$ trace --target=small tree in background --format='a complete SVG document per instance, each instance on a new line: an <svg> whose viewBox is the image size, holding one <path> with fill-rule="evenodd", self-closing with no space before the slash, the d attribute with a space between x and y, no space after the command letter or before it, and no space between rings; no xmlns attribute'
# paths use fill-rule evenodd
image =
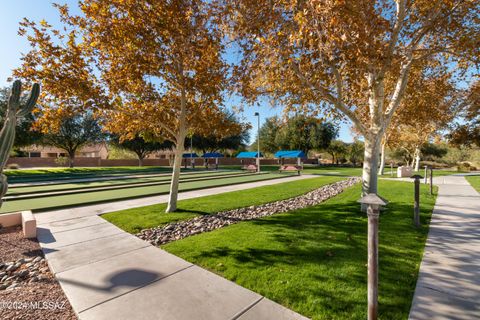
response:
<svg viewBox="0 0 480 320"><path fill-rule="evenodd" d="M124 149L134 152L138 158L138 162L139 166L143 166L143 160L150 154L156 151L168 149L171 149L173 145L170 141L166 141L162 142L145 140L144 138L139 135L138 134L135 138L122 140L117 136L113 137L111 141L116 145Z"/></svg>
<svg viewBox="0 0 480 320"><path fill-rule="evenodd" d="M261 148L262 152L267 153L274 153L279 150L279 148L275 140L276 135L280 128L281 120L277 115L273 117L267 118L259 130L259 135L261 144ZM252 146L255 146L256 151L257 141L258 137L257 136Z"/></svg>
<svg viewBox="0 0 480 320"><path fill-rule="evenodd" d="M385 145L396 148L402 148L407 157L413 159L412 166L418 172L422 153L421 147L426 143L437 133L446 128L453 119L460 105L461 100L458 92L452 83L450 75L446 75L444 71L445 66L434 64L422 69L414 67L411 71L405 96L397 112L393 117L392 122L392 126L386 131L382 144L382 154L379 172L383 175L383 170L385 162Z"/></svg>
<svg viewBox="0 0 480 320"><path fill-rule="evenodd" d="M330 122L323 122L313 117L295 116L296 117L289 118L278 130L274 139L278 149L297 150L302 150L306 155L310 150L317 149L322 149L326 148L330 145L331 141L338 137L338 128Z"/></svg>
<svg viewBox="0 0 480 320"><path fill-rule="evenodd" d="M347 157L354 167L359 163L363 162L364 148L364 143L358 140L355 140L355 141L349 144L347 148Z"/></svg>
<svg viewBox="0 0 480 320"><path fill-rule="evenodd" d="M480 148L480 80L477 80L468 90L464 106L463 115L465 122L464 124L456 125L452 131L448 136L451 144L458 146L470 146L475 145Z"/></svg>
<svg viewBox="0 0 480 320"><path fill-rule="evenodd" d="M338 137L338 129L333 123L321 121L313 117L306 117L302 115L298 115L283 121L277 116L267 118L260 130L260 138L262 151L272 153L282 149L293 150L302 150L306 155L311 150L325 149L330 145L331 141ZM253 145L256 145L256 139Z"/></svg>
<svg viewBox="0 0 480 320"><path fill-rule="evenodd" d="M92 115L66 115L58 122L58 128L54 128L47 126L42 126L41 130L44 134L42 141L43 144L59 148L65 151L69 160L69 167L73 169L74 165L75 154L78 150L87 145L103 142L105 138L105 134L98 122Z"/></svg>
<svg viewBox="0 0 480 320"><path fill-rule="evenodd" d="M240 120L232 111L225 111L224 114L225 120L229 122L234 126L241 128L242 129L232 135L216 135L213 130L211 134L206 133L202 135L197 134L193 134L193 137L187 137L185 143L186 148L192 143L194 149L200 150L204 153L221 151L242 149L246 147L250 136L249 134L250 126L249 124L243 123Z"/></svg>
<svg viewBox="0 0 480 320"><path fill-rule="evenodd" d="M421 154L423 155L425 160L432 161L437 161L444 157L447 154L448 150L446 146L441 144L433 143L425 143L421 148Z"/></svg>
<svg viewBox="0 0 480 320"><path fill-rule="evenodd" d="M342 141L338 140L333 140L330 144L326 149L326 150L332 157L332 164L339 164L341 156L342 157L346 155L348 149L347 144Z"/></svg>

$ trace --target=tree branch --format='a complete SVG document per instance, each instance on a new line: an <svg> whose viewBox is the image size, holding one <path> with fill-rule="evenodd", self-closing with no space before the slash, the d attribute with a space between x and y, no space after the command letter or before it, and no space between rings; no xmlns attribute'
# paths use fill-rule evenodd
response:
<svg viewBox="0 0 480 320"><path fill-rule="evenodd" d="M400 32L403 26L406 14L406 0L399 0L397 2L396 19L395 23L387 49L386 60L379 74L382 78L384 76L386 71L392 60L395 47L399 37Z"/></svg>
<svg viewBox="0 0 480 320"><path fill-rule="evenodd" d="M301 71L297 63L293 62L292 65L294 71L304 85L314 90L319 92L326 100L332 104L353 122L361 133L365 135L366 131L360 120L356 116L343 102L340 98L343 94L343 85L341 82L341 76L337 69L336 83L337 89L337 97L331 94L328 89L316 85L311 82ZM332 68L333 70L337 68Z"/></svg>
<svg viewBox="0 0 480 320"><path fill-rule="evenodd" d="M389 104L385 112L386 114L385 122L387 126L394 114L400 103L401 98L405 91L407 85L409 72L413 61L411 54L408 58L407 62L402 65L399 77L396 84L395 89Z"/></svg>

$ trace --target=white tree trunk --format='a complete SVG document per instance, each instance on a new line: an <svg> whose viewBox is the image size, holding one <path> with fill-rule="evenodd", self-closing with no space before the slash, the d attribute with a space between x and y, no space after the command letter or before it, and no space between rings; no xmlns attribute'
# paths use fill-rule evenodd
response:
<svg viewBox="0 0 480 320"><path fill-rule="evenodd" d="M185 140L187 133L186 106L187 100L186 95L186 91L182 88L181 93L180 101L181 107L180 112L178 120L178 130L175 138L176 146L174 154L175 154L173 169L170 188L169 198L168 205L166 211L167 213L176 211L177 209L178 191L180 174L183 157L184 150Z"/></svg>
<svg viewBox="0 0 480 320"><path fill-rule="evenodd" d="M178 191L179 185L179 181L183 156L184 150L184 143L180 138L176 146L175 152L175 156L174 160L172 177L170 187L169 199L167 207L166 212L173 212L177 210Z"/></svg>
<svg viewBox="0 0 480 320"><path fill-rule="evenodd" d="M364 196L371 192L376 194L378 190L378 186L377 182L378 178L378 167L381 135L371 133L365 136L365 147L363 168L362 179L362 195Z"/></svg>
<svg viewBox="0 0 480 320"><path fill-rule="evenodd" d="M415 157L414 162L415 160L415 164L414 168L415 172L417 172L419 171L420 163L421 158L420 160L420 158L421 152L419 148L417 147L415 150Z"/></svg>
<svg viewBox="0 0 480 320"><path fill-rule="evenodd" d="M379 175L383 175L384 174L385 162L385 154L386 144L384 141L381 145L381 155L380 162Z"/></svg>

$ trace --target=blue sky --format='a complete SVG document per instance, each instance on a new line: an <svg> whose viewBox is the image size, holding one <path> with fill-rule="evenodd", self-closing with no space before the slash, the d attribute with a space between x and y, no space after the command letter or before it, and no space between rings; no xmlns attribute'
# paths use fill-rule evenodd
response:
<svg viewBox="0 0 480 320"><path fill-rule="evenodd" d="M29 49L28 43L26 39L21 37L17 34L18 28L18 23L25 17L31 20L36 21L43 19L55 26L59 25L58 13L56 9L51 6L52 2L63 4L66 2L73 11L78 11L77 4L77 0L59 0L55 1L43 0L16 0L12 1L2 1L2 6L0 12L0 41L1 45L0 54L0 86L4 86L8 85L7 78L11 76L11 71L20 65L21 54L26 53ZM241 117L252 123L251 138L252 142L257 131L257 120L254 116L254 112L259 112L261 116L261 123L265 118L281 114L281 108L271 108L268 103L263 103L258 107L252 107L246 106ZM350 124L342 124L340 128L340 139L350 143L353 139L350 130ZM233 98L227 99L227 105L233 106L239 103Z"/></svg>

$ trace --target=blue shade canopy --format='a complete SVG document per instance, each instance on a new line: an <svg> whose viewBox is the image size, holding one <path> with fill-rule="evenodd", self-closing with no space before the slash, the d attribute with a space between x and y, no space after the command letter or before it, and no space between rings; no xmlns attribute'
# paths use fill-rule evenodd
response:
<svg viewBox="0 0 480 320"><path fill-rule="evenodd" d="M184 153L183 156L183 158L198 158L198 155L195 153Z"/></svg>
<svg viewBox="0 0 480 320"><path fill-rule="evenodd" d="M258 153L259 152L241 152L235 157L238 158L256 158ZM263 155L264 154L260 153L260 157L263 157Z"/></svg>
<svg viewBox="0 0 480 320"><path fill-rule="evenodd" d="M211 153L206 153L201 157L206 158L223 158L224 156L223 154L216 152L209 152Z"/></svg>
<svg viewBox="0 0 480 320"><path fill-rule="evenodd" d="M306 158L306 156L304 152L299 150L283 150L276 152L274 155L275 158Z"/></svg>

